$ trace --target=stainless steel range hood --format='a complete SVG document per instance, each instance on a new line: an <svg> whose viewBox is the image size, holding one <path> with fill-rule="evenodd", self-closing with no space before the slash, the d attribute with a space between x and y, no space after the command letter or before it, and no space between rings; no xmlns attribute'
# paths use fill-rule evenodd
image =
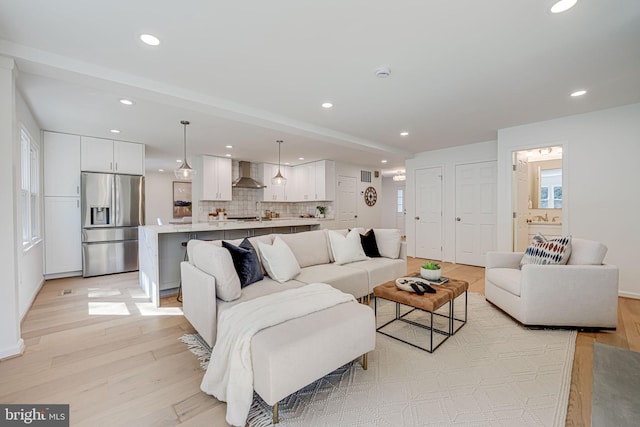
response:
<svg viewBox="0 0 640 427"><path fill-rule="evenodd" d="M239 161L239 167L240 177L233 182L232 186L236 188L261 189L266 187L251 177L251 163L244 161Z"/></svg>

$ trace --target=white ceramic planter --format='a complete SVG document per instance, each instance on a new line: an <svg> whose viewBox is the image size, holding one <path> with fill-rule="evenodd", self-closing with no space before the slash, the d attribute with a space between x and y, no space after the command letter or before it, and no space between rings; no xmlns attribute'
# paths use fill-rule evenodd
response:
<svg viewBox="0 0 640 427"><path fill-rule="evenodd" d="M431 270L425 269L421 267L420 273L422 278L426 280L431 280L436 281L440 279L441 277L441 269L433 270Z"/></svg>

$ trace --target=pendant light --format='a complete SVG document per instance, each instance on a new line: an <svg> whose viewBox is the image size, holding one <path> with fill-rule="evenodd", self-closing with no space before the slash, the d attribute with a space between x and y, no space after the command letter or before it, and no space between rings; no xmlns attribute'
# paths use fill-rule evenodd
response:
<svg viewBox="0 0 640 427"><path fill-rule="evenodd" d="M278 148L278 171L277 173L271 180L272 185L277 186L281 186L286 184L286 178L281 174L280 167L280 162L281 158L280 157L282 140L277 140Z"/></svg>
<svg viewBox="0 0 640 427"><path fill-rule="evenodd" d="M183 120L180 122L184 127L184 154L183 161L181 165L178 169L174 170L175 177L180 180L192 180L193 170L187 161L186 156L186 128L190 123L189 121Z"/></svg>

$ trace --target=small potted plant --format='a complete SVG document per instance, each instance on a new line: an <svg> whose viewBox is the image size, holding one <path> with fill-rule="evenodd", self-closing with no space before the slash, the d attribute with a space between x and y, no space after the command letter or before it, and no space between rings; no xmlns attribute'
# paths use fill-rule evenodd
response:
<svg viewBox="0 0 640 427"><path fill-rule="evenodd" d="M436 263L432 261L429 261L424 263L421 267L420 273L422 278L426 280L431 280L436 281L440 280L441 276L441 267Z"/></svg>
<svg viewBox="0 0 640 427"><path fill-rule="evenodd" d="M325 213L326 207L324 206L316 206L316 217L320 218L324 218L325 217Z"/></svg>

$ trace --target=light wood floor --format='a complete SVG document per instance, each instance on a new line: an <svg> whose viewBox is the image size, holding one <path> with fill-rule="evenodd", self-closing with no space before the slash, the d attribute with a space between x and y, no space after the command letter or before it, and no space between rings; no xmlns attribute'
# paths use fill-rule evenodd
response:
<svg viewBox="0 0 640 427"><path fill-rule="evenodd" d="M139 290L137 272L85 279L75 278L46 281L22 324L22 333L26 346L25 355L0 362L0 403L69 403L71 411L71 426L225 426L225 404L201 392L199 386L203 373L196 358L178 338L194 330L180 313L180 304L173 298L164 298L160 309L153 309ZM640 352L640 301L620 298L618 331L603 333L578 333L566 426L590 425L593 340ZM484 268L442 263L444 275L468 281L472 292L484 293ZM408 258L408 272L417 272L423 260Z"/></svg>

